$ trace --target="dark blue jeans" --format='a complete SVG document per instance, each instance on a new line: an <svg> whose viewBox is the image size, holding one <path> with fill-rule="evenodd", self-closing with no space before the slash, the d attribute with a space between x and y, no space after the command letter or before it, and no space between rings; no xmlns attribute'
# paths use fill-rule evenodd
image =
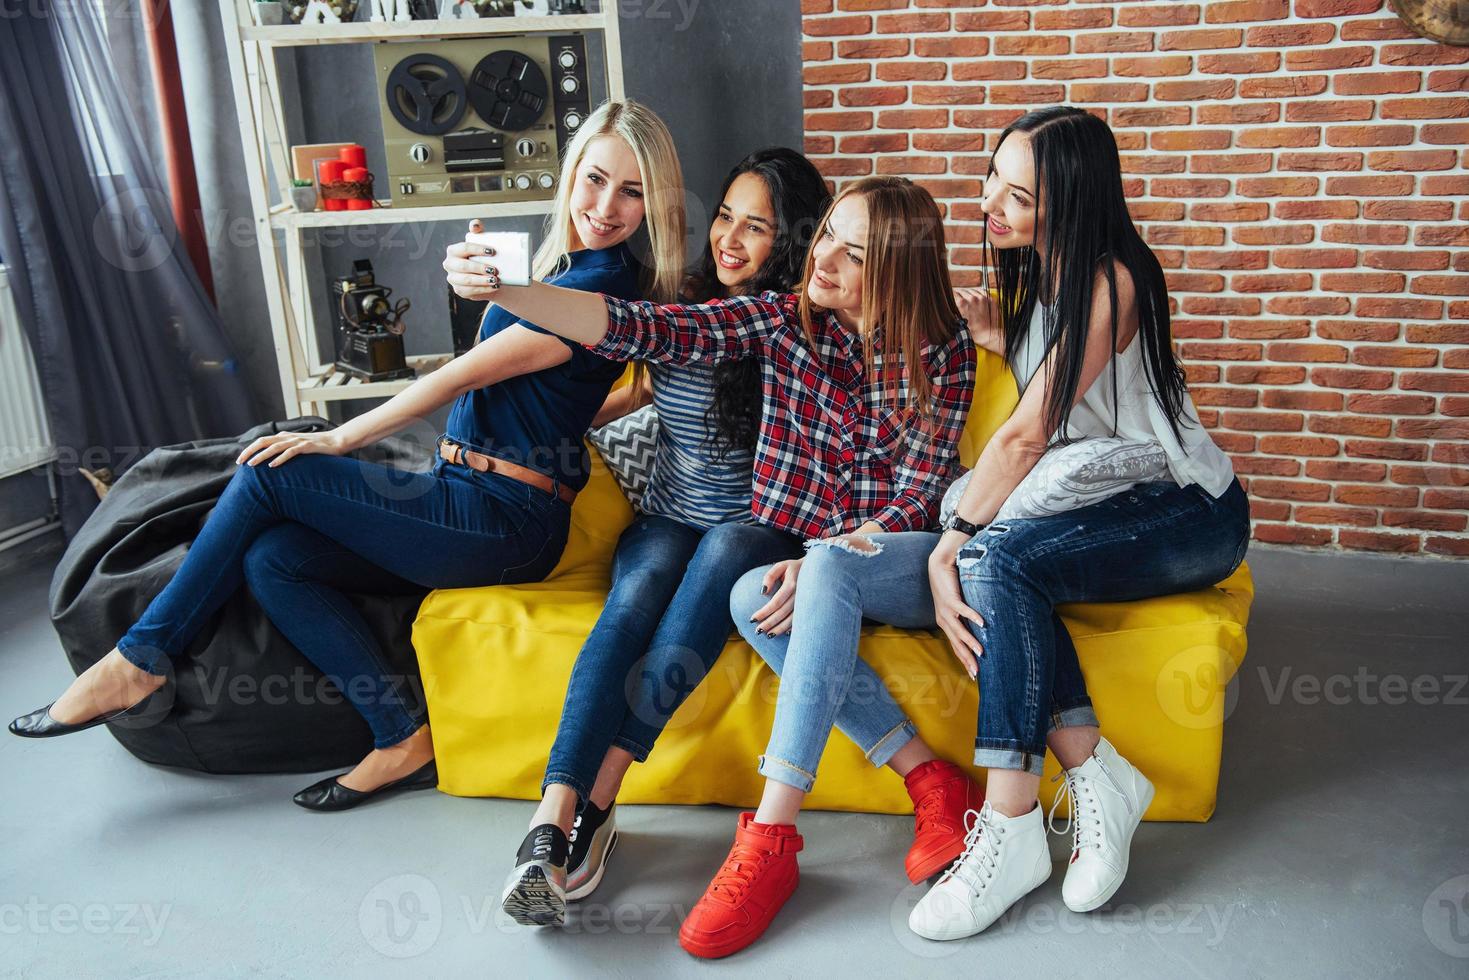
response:
<svg viewBox="0 0 1469 980"><path fill-rule="evenodd" d="M553 783L567 784L586 800L608 749L616 745L643 762L673 714L708 673L729 638L733 625L728 607L732 585L750 568L802 555L801 538L765 525L725 523L705 531L662 516L641 514L622 533L613 559L611 588L604 607L574 665L542 788Z"/></svg>
<svg viewBox="0 0 1469 980"><path fill-rule="evenodd" d="M1092 505L1059 515L992 524L958 551L959 575L965 601L985 619L985 625L967 624L984 647L978 671L980 695L974 762L978 766L1042 773L1048 732L1054 728L1097 724L1074 645L1055 608L1064 603L1130 601L1211 587L1232 574L1244 558L1250 535L1249 505L1245 492L1236 479L1218 500L1196 485L1181 487L1170 481L1146 483Z"/></svg>
<svg viewBox="0 0 1469 980"><path fill-rule="evenodd" d="M390 676L382 652L369 627L343 593L408 594L433 589L540 581L554 568L567 541L570 507L553 494L498 474L483 474L436 459L429 473L409 473L346 457L309 453L276 467L240 465L174 576L117 645L128 661L151 673L162 674L230 595L245 581L273 624L338 687L369 723L378 749L403 740L426 721L404 688L405 678Z"/></svg>

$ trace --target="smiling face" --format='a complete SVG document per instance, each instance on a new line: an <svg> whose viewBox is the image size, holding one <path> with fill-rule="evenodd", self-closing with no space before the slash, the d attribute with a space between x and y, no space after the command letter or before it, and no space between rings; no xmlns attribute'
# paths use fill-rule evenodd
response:
<svg viewBox="0 0 1469 980"><path fill-rule="evenodd" d="M576 169L575 182L570 194L570 210L575 236L582 246L596 250L607 248L624 241L634 233L643 221L645 209L642 175L635 156L625 141L617 136L602 136L590 141Z"/></svg>
<svg viewBox="0 0 1469 980"><path fill-rule="evenodd" d="M985 181L981 207L986 215L989 240L994 247L1007 249L1037 244L1037 229L1042 227L1043 210L1038 208L1036 172L1031 142L1027 134L1014 131L1003 143L993 157L992 168Z"/></svg>
<svg viewBox="0 0 1469 980"><path fill-rule="evenodd" d="M837 202L812 249L813 257L806 293L812 303L834 311L841 322L850 327L860 322L863 294L863 267L868 239L868 210L865 198L861 193L852 193Z"/></svg>
<svg viewBox="0 0 1469 980"><path fill-rule="evenodd" d="M731 184L710 228L709 239L718 278L727 295L736 295L739 286L754 279L774 248L776 227L773 205L765 181L754 173L747 172L736 178Z"/></svg>

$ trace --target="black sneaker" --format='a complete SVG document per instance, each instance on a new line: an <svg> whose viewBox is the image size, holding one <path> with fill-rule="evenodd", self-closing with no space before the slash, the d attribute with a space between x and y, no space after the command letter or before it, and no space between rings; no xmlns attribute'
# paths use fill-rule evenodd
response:
<svg viewBox="0 0 1469 980"><path fill-rule="evenodd" d="M577 813L570 836L570 849L566 882L566 897L568 901L579 900L589 895L598 887L617 839L614 811L615 803L603 811L587 800Z"/></svg>
<svg viewBox="0 0 1469 980"><path fill-rule="evenodd" d="M559 925L563 923L566 903L566 872L569 843L566 834L553 824L543 824L532 829L523 840L517 855L517 865L509 876L502 897L502 909L515 921L524 925Z"/></svg>

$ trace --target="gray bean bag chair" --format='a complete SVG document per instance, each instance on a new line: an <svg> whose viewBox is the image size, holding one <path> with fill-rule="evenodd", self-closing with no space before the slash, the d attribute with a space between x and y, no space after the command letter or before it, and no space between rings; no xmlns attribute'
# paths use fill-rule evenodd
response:
<svg viewBox="0 0 1469 980"><path fill-rule="evenodd" d="M176 662L171 676L146 717L107 727L126 749L143 761L215 773L306 772L353 765L372 749L372 734L358 713L268 620L247 587L242 585ZM323 431L333 426L324 418L311 416L260 425L234 438L204 440L156 449L125 471L67 547L54 574L49 591L50 614L74 672L80 673L108 652L173 575L236 468L235 459L244 446L260 435L281 431ZM408 686L420 705L424 702L409 631L425 591L417 596L351 596L383 646L395 673L414 679ZM424 448L389 439L353 455L403 469L425 470L430 461Z"/></svg>

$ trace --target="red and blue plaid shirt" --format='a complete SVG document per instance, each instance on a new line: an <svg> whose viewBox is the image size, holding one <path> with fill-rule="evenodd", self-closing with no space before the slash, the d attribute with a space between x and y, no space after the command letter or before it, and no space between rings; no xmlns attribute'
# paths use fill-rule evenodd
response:
<svg viewBox="0 0 1469 980"><path fill-rule="evenodd" d="M880 377L865 377L861 339L829 312L814 313L815 353L807 344L800 322L797 295L768 292L694 305L659 305L604 296L609 314L608 334L589 350L607 357L681 364L758 357L762 368L763 414L753 473L753 515L762 523L812 539L853 532L869 519L886 531L934 530L939 500L961 470L957 449L975 386L976 351L962 319L954 335L941 345L925 344L921 352L925 370L933 381L934 423L926 427L918 420L902 433L902 413L893 407ZM898 383L899 408L906 409L909 396L906 381Z"/></svg>

